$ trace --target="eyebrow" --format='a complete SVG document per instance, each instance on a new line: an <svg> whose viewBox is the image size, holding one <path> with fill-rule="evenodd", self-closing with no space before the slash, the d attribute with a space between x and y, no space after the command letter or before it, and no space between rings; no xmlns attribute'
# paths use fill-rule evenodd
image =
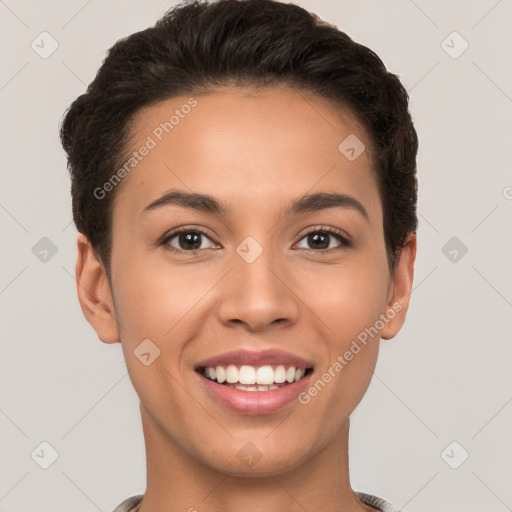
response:
<svg viewBox="0 0 512 512"><path fill-rule="evenodd" d="M168 191L145 207L141 214L166 206L177 206L202 212L225 216L229 215L230 209L226 203L224 203L209 195L197 193L191 193L174 189ZM306 212L313 212L331 208L342 208L357 211L369 222L369 217L366 209L358 200L353 197L346 194L319 192L321 193L308 194L292 200L284 210L284 215L305 213Z"/></svg>

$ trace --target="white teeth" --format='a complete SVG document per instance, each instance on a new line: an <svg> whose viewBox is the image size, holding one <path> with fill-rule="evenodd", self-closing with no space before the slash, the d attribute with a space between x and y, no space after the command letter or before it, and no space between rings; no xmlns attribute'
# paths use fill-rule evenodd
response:
<svg viewBox="0 0 512 512"><path fill-rule="evenodd" d="M287 368L283 365L279 365L275 369L270 365L261 366L257 369L249 365L242 365L239 369L236 365L232 364L226 367L222 366L204 368L204 375L210 379L221 383L241 385L237 389L243 389L246 391L266 391L270 389L277 389L278 386L271 387L275 384L290 383L296 382L303 378L306 372L304 368L296 368L293 366Z"/></svg>
<svg viewBox="0 0 512 512"><path fill-rule="evenodd" d="M256 384L256 374L255 370L252 366L244 365L240 367L239 373L239 377L238 381L242 384L250 384L248 385Z"/></svg>
<svg viewBox="0 0 512 512"><path fill-rule="evenodd" d="M239 373L238 368L234 365L229 365L226 369L226 381L229 383L234 383L238 382L239 377Z"/></svg>
<svg viewBox="0 0 512 512"><path fill-rule="evenodd" d="M268 385L258 385L258 391L266 391L270 390L279 389L279 387L272 384Z"/></svg>
<svg viewBox="0 0 512 512"><path fill-rule="evenodd" d="M280 365L276 369L274 373L274 381L277 383L284 383L286 379L286 370L284 366Z"/></svg>
<svg viewBox="0 0 512 512"><path fill-rule="evenodd" d="M256 383L263 385L268 385L274 383L274 372L271 366L267 365L259 368L256 373Z"/></svg>
<svg viewBox="0 0 512 512"><path fill-rule="evenodd" d="M219 383L223 383L226 379L226 374L225 369L221 366L217 366L216 369L216 378Z"/></svg>
<svg viewBox="0 0 512 512"><path fill-rule="evenodd" d="M279 387L271 384L272 385L262 385L248 386L240 384L234 384L232 387L237 390L253 392L256 391L267 391L277 389L279 389Z"/></svg>
<svg viewBox="0 0 512 512"><path fill-rule="evenodd" d="M246 391L258 391L258 387L256 386L248 386L240 384L235 384L234 388L239 390Z"/></svg>

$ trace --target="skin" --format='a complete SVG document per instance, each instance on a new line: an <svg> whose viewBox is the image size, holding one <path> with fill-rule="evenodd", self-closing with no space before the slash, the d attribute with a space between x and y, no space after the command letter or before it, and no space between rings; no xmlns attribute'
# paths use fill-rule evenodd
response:
<svg viewBox="0 0 512 512"><path fill-rule="evenodd" d="M115 192L111 281L83 233L79 235L76 271L78 296L84 314L103 343L121 343L133 386L138 394L147 454L147 488L140 511L183 510L238 512L242 510L266 512L297 511L353 512L374 510L360 501L350 486L348 460L349 417L367 390L377 359L380 339L392 339L403 326L411 292L416 245L414 233L408 237L393 276L389 274L383 235L383 215L370 153L371 141L353 116L318 97L281 86L258 91L230 86L194 96L199 104L130 173ZM200 360L234 349L281 348L315 363L314 383L350 347L353 340L397 303L403 307L380 331L306 406L296 400L277 413L263 415L237 414L213 401L199 383L193 369ZM231 214L221 216L170 205L142 214L145 207L171 188L208 194L229 205ZM356 198L368 212L368 220L354 209L340 208L283 216L283 208L302 194L320 192L340 192ZM189 98L183 95L140 110L133 124L132 150L139 148L154 129ZM208 236L199 238L202 250L193 255L173 253L172 248L192 252L177 236L161 245L162 237L180 225L203 230ZM348 235L354 244L348 248L329 235L322 251L305 235L316 226L336 228ZM352 163L337 148L348 134L355 134L367 149ZM261 245L263 253L250 265L236 253L236 247L249 235ZM162 351L150 366L142 364L132 351L147 337ZM262 457L248 468L236 454L250 440Z"/></svg>

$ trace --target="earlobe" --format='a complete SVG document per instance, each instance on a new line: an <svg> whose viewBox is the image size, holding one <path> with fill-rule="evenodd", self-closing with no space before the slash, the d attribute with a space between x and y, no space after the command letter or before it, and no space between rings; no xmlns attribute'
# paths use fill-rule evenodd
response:
<svg viewBox="0 0 512 512"><path fill-rule="evenodd" d="M394 338L403 326L409 305L412 288L414 273L414 265L416 254L417 241L415 233L409 233L404 245L401 250L399 255L399 259L392 278L391 288L392 292L386 308L385 315L388 320L381 332L381 338L388 340Z"/></svg>
<svg viewBox="0 0 512 512"><path fill-rule="evenodd" d="M110 284L104 267L96 255L87 237L80 232L77 239L77 249L78 249L75 272L78 297L83 314L96 332L100 340L106 343L115 343L120 341L119 332L117 326Z"/></svg>

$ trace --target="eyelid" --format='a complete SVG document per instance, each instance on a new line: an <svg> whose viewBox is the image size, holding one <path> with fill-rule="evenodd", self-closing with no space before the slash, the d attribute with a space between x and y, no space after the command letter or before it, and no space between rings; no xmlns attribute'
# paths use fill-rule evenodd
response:
<svg viewBox="0 0 512 512"><path fill-rule="evenodd" d="M162 236L161 241L163 241L178 234L179 234L184 231L189 232L187 231L200 233L210 238L210 236L206 233L204 229L193 225L182 225L184 226L179 226L167 232Z"/></svg>
<svg viewBox="0 0 512 512"><path fill-rule="evenodd" d="M338 228L331 227L323 225L316 225L307 229L307 231L302 234L302 238L307 235L312 233L319 232L325 232L331 234L337 235L343 238L348 242L352 242L351 236L343 230Z"/></svg>
<svg viewBox="0 0 512 512"><path fill-rule="evenodd" d="M158 245L168 245L169 240L183 233L192 232L200 234L205 237L212 241L216 245L218 245L212 238L204 229L189 225L179 226L168 232L162 237L158 243ZM206 249L199 249L191 250L187 251L170 246L172 251L179 253L186 253L193 254Z"/></svg>
<svg viewBox="0 0 512 512"><path fill-rule="evenodd" d="M307 229L307 231L300 236L299 242L303 240L307 236L313 233L325 233L338 239L341 247L349 248L353 246L352 237L345 232L345 231L338 228L320 225L316 225ZM339 246L338 248L322 249L317 250L311 249L311 251L321 253L334 251L340 248Z"/></svg>
<svg viewBox="0 0 512 512"><path fill-rule="evenodd" d="M338 239L341 246L348 247L352 247L352 239L346 232L340 229L321 225L316 225L307 229L300 237L297 243L301 242L307 235L314 233L325 233ZM191 232L199 234L207 238L216 245L219 245L201 228L196 227L194 226L187 225L183 226L180 226L165 234L160 240L159 245L167 245L169 240L183 233ZM194 255L207 249L196 249L188 251L169 246L171 251L180 254L186 253ZM323 250L307 249L311 251L322 253L336 250L338 248L332 248Z"/></svg>

